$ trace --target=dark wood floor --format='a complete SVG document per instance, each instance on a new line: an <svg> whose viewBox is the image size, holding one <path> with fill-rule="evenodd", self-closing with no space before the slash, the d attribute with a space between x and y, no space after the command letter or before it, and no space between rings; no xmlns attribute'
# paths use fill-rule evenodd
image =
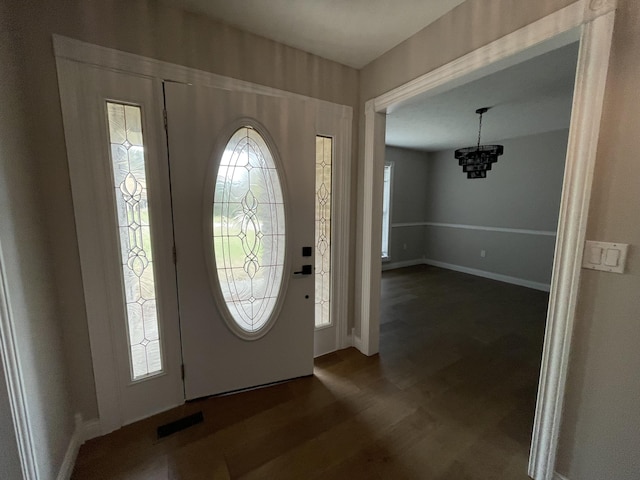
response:
<svg viewBox="0 0 640 480"><path fill-rule="evenodd" d="M548 295L542 292L422 265L383 273L381 342L380 355L368 359L352 348L317 359L314 376L258 390L193 402L86 443L80 450L73 479L218 479L235 478L258 479L508 479L525 479ZM155 434L157 426L198 410L204 412L205 422L157 441Z"/></svg>

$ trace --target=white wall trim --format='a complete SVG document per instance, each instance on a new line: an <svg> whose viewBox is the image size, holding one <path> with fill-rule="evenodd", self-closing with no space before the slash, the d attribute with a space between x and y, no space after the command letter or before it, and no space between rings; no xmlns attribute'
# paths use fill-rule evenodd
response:
<svg viewBox="0 0 640 480"><path fill-rule="evenodd" d="M57 480L68 480L70 479L74 469L75 463L81 444L80 436L77 430L72 436L63 460L61 467L57 476Z"/></svg>
<svg viewBox="0 0 640 480"><path fill-rule="evenodd" d="M379 214L375 207L381 199L382 181L375 171L384 161L384 117L395 107L419 94L435 94L479 76L505 67L511 58L531 55L531 47L537 47L555 42L557 47L575 40L575 28L581 27L580 45L559 222L551 287L549 309L528 474L536 480L553 480L564 396L569 352L580 279L580 261L583 251L609 57L616 4L616 0L578 0L572 4L418 78L366 102L362 166L364 183L358 210L363 219L357 248L361 250L369 245L375 247L381 235L380 225L366 216ZM366 266L367 256L363 254L358 265L356 292L358 299L355 312L366 353L372 352L372 339L379 334L379 290L381 271L373 257Z"/></svg>
<svg viewBox="0 0 640 480"><path fill-rule="evenodd" d="M57 476L57 480L66 480L70 479L73 472L79 451L81 446L88 440L101 436L102 432L99 419L95 419L84 421L80 413L75 413L75 428L64 457L61 467Z"/></svg>
<svg viewBox="0 0 640 480"><path fill-rule="evenodd" d="M600 16L583 26L578 61L561 204L548 314L529 465L529 475L538 480L551 480L554 471L561 421L570 351L581 272L581 266L586 230L608 68L615 13L609 10L606 15ZM610 8L612 2L594 2L590 6L603 5Z"/></svg>
<svg viewBox="0 0 640 480"><path fill-rule="evenodd" d="M57 480L69 480L72 474L80 447L84 442L84 434L83 430L84 426L81 414L77 413L75 416L75 428L71 438L58 474L57 476Z"/></svg>
<svg viewBox="0 0 640 480"><path fill-rule="evenodd" d="M386 263L382 266L382 271L419 265L428 265L459 272L494 280L547 292L550 292L550 284L543 283L521 278L473 268L439 261L430 259L424 259L422 258L403 261Z"/></svg>
<svg viewBox="0 0 640 480"><path fill-rule="evenodd" d="M82 443L102 435L102 428L99 419L93 419L84 421L82 429Z"/></svg>
<svg viewBox="0 0 640 480"><path fill-rule="evenodd" d="M362 352L364 347L363 346L363 342L361 337L356 335L352 335L353 342L353 346L357 349Z"/></svg>
<svg viewBox="0 0 640 480"><path fill-rule="evenodd" d="M0 246L0 347L1 363L0 368L4 368L12 419L15 431L22 472L25 479L38 479L37 459L27 407L26 395L16 341L14 326L15 322L12 311L9 292L7 288L7 280L1 243Z"/></svg>
<svg viewBox="0 0 640 480"><path fill-rule="evenodd" d="M408 267L425 264L425 260L421 258L417 259L413 259L404 261L392 262L384 262L382 265L382 271L392 270L395 269Z"/></svg>
<svg viewBox="0 0 640 480"><path fill-rule="evenodd" d="M375 111L381 111L393 108L417 95L428 91L432 94L439 94L438 88L447 85L447 89L467 81L472 76L482 71L482 76L504 68L503 60L555 37L557 42L551 49L557 48L576 40L569 32L587 22L596 15L601 15L615 8L615 0L576 0L576 2L497 40L477 49L407 83L375 98ZM547 47L543 50L534 50L521 60L545 53Z"/></svg>
<svg viewBox="0 0 640 480"><path fill-rule="evenodd" d="M549 231L525 229L498 227L484 226L478 225L456 224L432 222L406 222L404 223L397 223L391 224L392 228L399 228L425 226L449 228L486 231L520 234L544 236L556 237L556 231Z"/></svg>
<svg viewBox="0 0 640 480"><path fill-rule="evenodd" d="M359 198L358 209L358 218L362 218L362 233L357 246L356 297L358 301L355 307L356 326L360 325L360 334L354 336L356 348L366 355L373 355L379 352L379 324L381 253L382 205L383 174L385 151L385 139L386 118L384 113L380 113L375 110L375 100L368 100L365 105L364 161L362 176L362 194Z"/></svg>
<svg viewBox="0 0 640 480"><path fill-rule="evenodd" d="M448 263L429 259L423 259L424 264L460 272L502 282L530 288L537 290L548 292L550 291L550 284L547 284L530 280L487 271Z"/></svg>
<svg viewBox="0 0 640 480"><path fill-rule="evenodd" d="M320 108L325 108L331 111L338 109L342 111L352 111L351 107L279 89L220 75L205 71L134 54L73 39L53 33L53 44L55 57L68 59L77 62L155 78L183 83L188 83L262 95L277 96L312 101Z"/></svg>

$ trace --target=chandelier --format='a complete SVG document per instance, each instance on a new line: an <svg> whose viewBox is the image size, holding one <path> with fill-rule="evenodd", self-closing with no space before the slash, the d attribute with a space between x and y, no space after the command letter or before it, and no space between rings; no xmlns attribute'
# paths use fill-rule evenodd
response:
<svg viewBox="0 0 640 480"><path fill-rule="evenodd" d="M466 147L455 150L454 157L459 160L459 165L463 167L463 172L467 173L467 178L486 178L487 171L491 170L492 164L497 162L499 156L503 154L503 145L480 145L482 122L482 117L489 109L488 107L476 109L476 113L480 115L479 120L478 142L476 147Z"/></svg>

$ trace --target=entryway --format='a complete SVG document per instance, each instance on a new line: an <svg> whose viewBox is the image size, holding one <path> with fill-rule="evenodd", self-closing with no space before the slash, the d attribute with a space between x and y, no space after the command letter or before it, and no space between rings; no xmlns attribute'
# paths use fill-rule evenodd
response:
<svg viewBox="0 0 640 480"><path fill-rule="evenodd" d="M100 417L101 434L194 398L245 389L312 374L316 303L323 312L320 354L346 346L348 214L351 109L160 62L131 62L125 70L107 68L110 61L120 65L136 58L115 50L106 60L87 63L87 56L101 56L104 49L56 37L62 99ZM317 190L316 171L329 163L330 168ZM322 249L321 275L314 275L316 249ZM84 61L70 60L70 51ZM316 289L318 276L325 284ZM316 236L320 224L327 227ZM323 144L320 162L318 143Z"/></svg>

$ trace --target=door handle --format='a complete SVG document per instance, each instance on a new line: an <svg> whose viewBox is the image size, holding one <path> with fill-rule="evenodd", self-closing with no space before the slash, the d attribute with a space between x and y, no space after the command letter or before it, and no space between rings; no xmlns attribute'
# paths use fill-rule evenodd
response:
<svg viewBox="0 0 640 480"><path fill-rule="evenodd" d="M301 271L294 272L293 274L297 276L306 275L311 275L313 272L313 266L311 265L303 265Z"/></svg>

